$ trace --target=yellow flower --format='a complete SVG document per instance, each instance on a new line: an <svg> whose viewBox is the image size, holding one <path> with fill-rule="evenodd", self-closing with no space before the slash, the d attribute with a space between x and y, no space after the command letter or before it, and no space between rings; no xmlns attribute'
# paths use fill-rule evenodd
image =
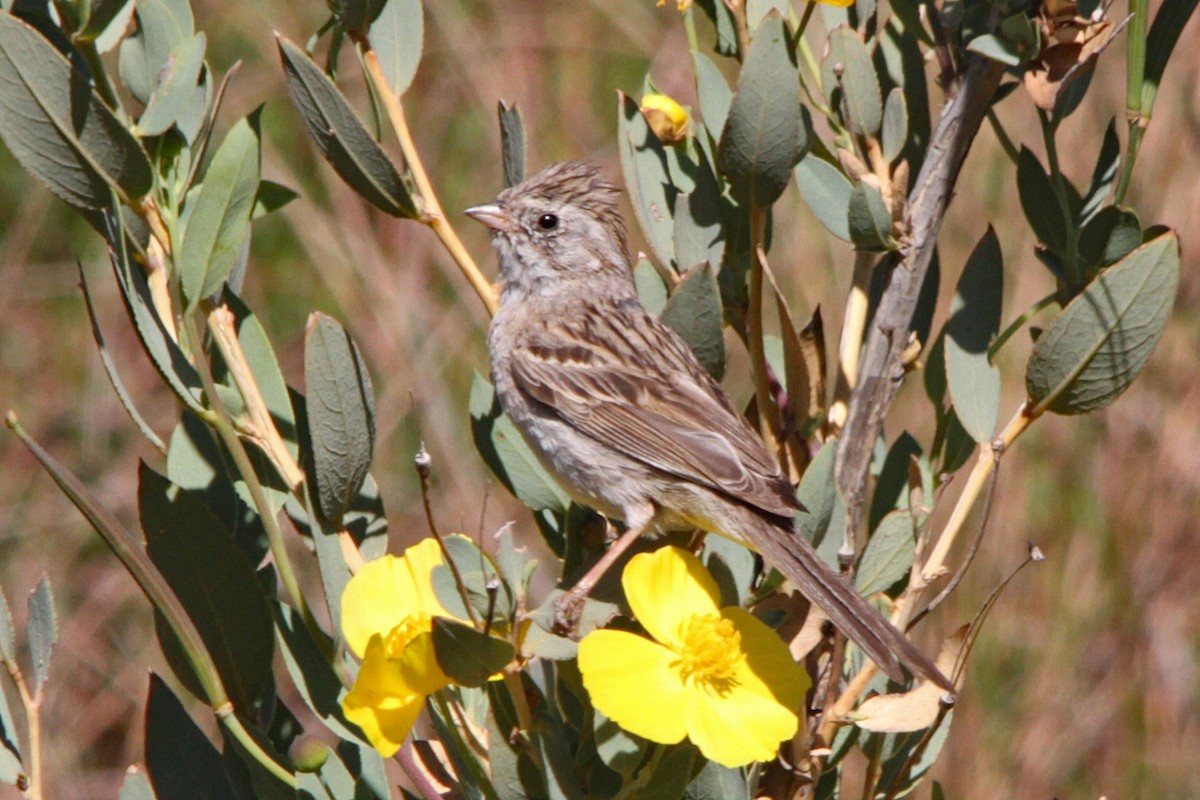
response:
<svg viewBox="0 0 1200 800"><path fill-rule="evenodd" d="M429 538L407 549L402 557L388 556L366 563L349 581L342 596L342 627L348 646L363 662L352 689L341 701L346 718L362 729L370 742L385 758L395 754L411 730L427 696L452 683L439 666L433 652L432 616L452 616L441 606L433 589L431 575L435 566L444 563L437 541Z"/></svg>
<svg viewBox="0 0 1200 800"><path fill-rule="evenodd" d="M676 0L676 9L681 12L685 11L691 7L693 3L693 0ZM662 7L666 5L666 0L658 0L657 7Z"/></svg>
<svg viewBox="0 0 1200 800"><path fill-rule="evenodd" d="M787 647L774 631L740 607L720 608L717 584L695 556L677 547L665 547L653 553L640 554L631 559L622 576L622 585L633 613L654 641L625 631L597 630L579 642L578 665L594 707L626 730L656 743L673 744L688 736L706 758L731 768L772 758L781 743L797 733L798 712L810 683L806 673L791 657Z"/></svg>
<svg viewBox="0 0 1200 800"><path fill-rule="evenodd" d="M687 111L672 98L662 94L647 94L642 97L640 110L658 139L665 144L675 144L683 140L687 133L689 118Z"/></svg>

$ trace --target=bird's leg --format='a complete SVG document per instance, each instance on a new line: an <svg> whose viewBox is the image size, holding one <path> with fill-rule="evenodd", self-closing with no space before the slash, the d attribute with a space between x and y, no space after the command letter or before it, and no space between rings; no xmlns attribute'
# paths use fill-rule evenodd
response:
<svg viewBox="0 0 1200 800"><path fill-rule="evenodd" d="M577 630L585 601L592 591L608 570L635 541L650 527L654 520L655 511L652 505L647 504L646 508L642 509L636 514L627 514L627 529L609 548L601 557L575 584L571 589L555 601L554 626L555 632L565 635L571 635Z"/></svg>

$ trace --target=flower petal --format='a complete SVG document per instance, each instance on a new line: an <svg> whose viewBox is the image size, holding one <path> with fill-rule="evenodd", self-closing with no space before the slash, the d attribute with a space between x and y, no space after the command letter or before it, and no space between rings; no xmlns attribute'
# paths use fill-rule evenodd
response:
<svg viewBox="0 0 1200 800"><path fill-rule="evenodd" d="M792 657L786 644L774 630L745 610L737 607L727 607L721 610L721 616L732 621L741 638L741 646L746 656L738 666L736 675L738 683L743 689L772 700L793 712L799 710L812 683L809 675Z"/></svg>
<svg viewBox="0 0 1200 800"><path fill-rule="evenodd" d="M342 699L342 707L347 719L360 727L372 745L385 757L393 755L407 736L421 709L426 694L414 691L405 673L402 659L389 659L381 636L377 634L371 637L366 647L363 663L351 691Z"/></svg>
<svg viewBox="0 0 1200 800"><path fill-rule="evenodd" d="M682 645L682 628L693 615L716 612L719 605L719 590L715 581L696 556L678 547L667 546L651 553L638 554L631 559L623 572L622 583L626 597L635 617L652 637L662 643L677 649Z"/></svg>
<svg viewBox="0 0 1200 800"><path fill-rule="evenodd" d="M418 635L407 644L400 658L395 660L400 677L407 689L413 692L427 695L446 687L452 683L451 679L444 673L437 661L434 649L432 632L426 632Z"/></svg>
<svg viewBox="0 0 1200 800"><path fill-rule="evenodd" d="M427 539L409 548L402 557L387 555L366 563L349 581L342 595L342 630L350 650L362 658L372 634L386 634L409 617L426 617L447 614L437 601L432 588L431 575L433 567L443 562L436 540Z"/></svg>
<svg viewBox="0 0 1200 800"><path fill-rule="evenodd" d="M687 694L679 674L671 665L678 657L666 647L634 634L622 631L598 630L587 635L579 644L578 665L593 706L628 732L658 743L670 744L680 742L686 734L684 722Z"/></svg>
<svg viewBox="0 0 1200 800"><path fill-rule="evenodd" d="M690 689L691 701L686 704L686 725L688 736L706 758L727 767L740 767L755 761L764 761L773 758L781 742L793 737L799 728L799 720L795 713L774 701L738 686L722 696L711 694L700 688Z"/></svg>

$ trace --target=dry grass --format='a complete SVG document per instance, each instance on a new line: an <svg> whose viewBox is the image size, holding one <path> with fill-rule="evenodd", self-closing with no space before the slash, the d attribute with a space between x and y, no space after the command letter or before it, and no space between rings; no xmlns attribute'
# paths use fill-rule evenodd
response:
<svg viewBox="0 0 1200 800"><path fill-rule="evenodd" d="M1143 377L1109 410L1083 419L1044 419L1004 460L994 518L981 554L964 587L928 627L945 632L972 616L988 592L1023 557L1026 540L1037 541L1049 559L1019 576L998 606L975 653L949 745L934 772L952 797L1200 797L1200 598L1193 569L1200 490L1200 385L1197 368L1200 280L1192 226L1200 201L1200 72L1195 65L1200 36L1192 24L1168 73L1130 198L1144 220L1177 226L1184 243L1184 271L1176 315ZM397 549L423 533L411 456L422 439L435 457L438 510L446 527L490 531L511 517L529 529L528 517L489 477L470 443L465 396L473 370L487 370L482 338L487 318L428 231L369 211L315 158L286 97L270 30L301 40L322 21L322 4L214 2L196 3L218 70L245 61L226 103L227 122L267 99L265 174L302 190L305 197L257 230L247 294L274 339L286 376L300 384L304 317L314 308L330 312L351 326L373 371L380 415L377 467ZM534 165L566 157L592 157L616 176L614 89L636 91L648 66L660 87L685 99L691 95L686 46L673 11L650 4L437 1L428 3L426 56L405 107L447 210L490 198L499 186L495 100L518 100L524 111ZM135 524L135 460L158 457L137 435L110 390L93 349L76 283L75 260L82 259L122 374L157 431L168 434L176 411L127 330L97 239L0 151L0 403L18 410L28 430L75 469L124 521ZM66 501L10 435L0 441L0 582L21 621L25 595L47 571L55 590L62 630L45 714L52 797L114 797L125 766L138 759L147 668L162 671L145 600ZM1013 172L987 131L970 157L942 237L943 295L988 222L997 226L1007 263L1006 320L1050 289L1017 206ZM849 278L850 252L824 236L791 190L778 211L773 264L793 288L793 305L804 312L820 302L832 335ZM1105 56L1086 104L1064 128L1064 168L1079 181L1089 174L1104 122L1123 109L1123 55L1116 46ZM932 434L920 388L904 391L888 436L910 427L921 440ZM1003 360L1007 414L1020 401L1027 339L1013 343ZM1027 101L1019 93L1000 108L1009 132L1039 150ZM484 232L463 225L469 247L492 269Z"/></svg>

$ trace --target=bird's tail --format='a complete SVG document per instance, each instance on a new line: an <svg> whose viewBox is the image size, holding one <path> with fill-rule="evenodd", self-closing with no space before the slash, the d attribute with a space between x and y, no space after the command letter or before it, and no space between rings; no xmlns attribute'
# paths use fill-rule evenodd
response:
<svg viewBox="0 0 1200 800"><path fill-rule="evenodd" d="M889 677L898 682L903 682L902 666L918 677L927 678L948 691L955 691L953 685L929 659L903 634L861 596L845 578L826 563L803 536L755 514L749 515L748 524L742 533L752 546L773 566L796 585L807 598L824 610L834 625L858 645Z"/></svg>

